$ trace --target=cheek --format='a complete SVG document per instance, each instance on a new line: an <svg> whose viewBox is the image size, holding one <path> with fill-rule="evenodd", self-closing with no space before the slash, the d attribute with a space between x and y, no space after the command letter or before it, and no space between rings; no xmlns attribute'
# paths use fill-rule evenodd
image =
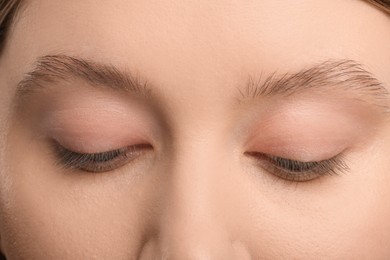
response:
<svg viewBox="0 0 390 260"><path fill-rule="evenodd" d="M246 232L246 237L254 252L262 252L262 257L266 256L270 259L282 258L301 259L304 255L308 259L378 259L388 254L389 246L386 241L390 239L390 227L388 223L390 216L390 208L384 209L383 204L389 205L389 199L380 198L371 193L363 193L359 201L355 201L354 190L349 190L331 198L313 199L313 203L304 204L287 198L277 205L273 204L256 203L249 223L252 223ZM264 248L273 249L263 252Z"/></svg>
<svg viewBox="0 0 390 260"><path fill-rule="evenodd" d="M3 237L6 249L12 259L32 259L28 256L34 256L34 259L63 259L67 257L74 259L87 259L83 256L99 255L105 259L122 259L121 253L128 252L136 252L142 237L141 230L143 223L140 223L143 208L137 200L129 199L131 193L107 188L107 183L86 183L82 185L70 182L60 185L49 180L40 178L38 172L31 171L27 173L37 177L33 178L26 176L26 169L19 168L23 172L13 171L12 174L22 176L14 179L12 193L7 194L9 206L5 209L7 213L4 217ZM119 251L112 251L113 247Z"/></svg>
<svg viewBox="0 0 390 260"><path fill-rule="evenodd" d="M47 156L44 148L29 140L23 132L15 129L14 133L10 136L8 157L9 169L5 172L9 177L9 186L1 198L4 212L1 216L3 242L5 250L11 259L85 259L93 255L108 259L123 259L126 252L136 252L142 241L142 230L152 223L141 222L148 209L153 208L149 203L149 196L146 190L156 190L152 187L148 187L148 183L154 183L149 180L137 180L129 179L129 174L124 174L120 172L93 176L74 173L65 173L55 168L46 160Z"/></svg>
<svg viewBox="0 0 390 260"><path fill-rule="evenodd" d="M260 181L254 179L246 190L251 191L246 198L246 205L240 212L250 211L247 215L246 238L255 252L262 252L266 247L272 249L267 257L271 259L280 258L291 258L302 259L303 255L309 259L379 259L389 253L390 245L386 242L390 240L390 191L388 187L390 182L390 165L387 160L390 149L386 148L390 142L389 137L379 137L380 142L373 144L365 150L355 154L349 158L351 168L350 172L344 175L326 179L308 185L304 184L286 184L281 181Z"/></svg>

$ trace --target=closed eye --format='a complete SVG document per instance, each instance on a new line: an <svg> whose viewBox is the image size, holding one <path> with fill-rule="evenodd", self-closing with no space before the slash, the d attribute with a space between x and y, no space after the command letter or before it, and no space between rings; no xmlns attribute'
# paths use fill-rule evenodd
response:
<svg viewBox="0 0 390 260"><path fill-rule="evenodd" d="M317 161L312 161L306 162L290 159L280 157L266 154L258 152L247 152L246 155L253 157L259 165L261 167L268 172L282 179L294 182L300 182L309 181L320 177L326 175L337 175L344 172L348 171L349 169L343 158L343 154L339 154L331 158L325 160Z"/></svg>
<svg viewBox="0 0 390 260"><path fill-rule="evenodd" d="M133 145L122 148L117 149L99 153L80 153L72 151L66 148L57 142L55 142L54 147L59 164L65 168L76 169L88 172L104 172L113 170L123 166L128 163L136 159L141 156L144 152L153 148L150 144L141 144Z"/></svg>

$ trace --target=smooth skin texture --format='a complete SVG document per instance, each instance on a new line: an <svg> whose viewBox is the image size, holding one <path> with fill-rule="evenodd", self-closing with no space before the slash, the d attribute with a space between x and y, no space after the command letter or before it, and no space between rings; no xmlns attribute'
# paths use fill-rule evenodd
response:
<svg viewBox="0 0 390 260"><path fill-rule="evenodd" d="M274 72L292 73L327 60L348 59L364 65L386 88L390 88L390 17L375 7L358 0L299 0L293 1L271 0L227 1L131 0L92 1L30 0L24 5L11 32L0 61L1 197L0 233L1 251L10 259L390 259L390 128L389 115L371 102L362 102L352 94L319 89L289 96L280 95L241 100L237 98L249 75L266 77ZM78 78L53 81L25 97L18 107L14 105L18 82L36 66L36 61L47 55L65 55L115 67L126 73L137 73L150 84L150 96L146 97L129 91L99 87ZM305 182L287 181L272 173L270 162L260 162L246 152L257 152L306 162L324 160L342 153L349 170L343 173L327 175ZM128 155L128 160L110 170L94 173L64 166L50 144L54 139L71 151L82 153L99 153L142 143L150 144L149 148ZM389 102L382 99L383 108Z"/></svg>

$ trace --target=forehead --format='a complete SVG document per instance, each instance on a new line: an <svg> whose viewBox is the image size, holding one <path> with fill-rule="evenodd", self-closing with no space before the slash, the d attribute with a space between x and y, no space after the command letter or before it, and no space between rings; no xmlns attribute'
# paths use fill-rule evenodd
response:
<svg viewBox="0 0 390 260"><path fill-rule="evenodd" d="M26 64L45 54L62 52L134 67L154 76L158 82L175 80L179 82L192 82L199 85L210 84L214 85L214 81L232 78L232 74L247 74L262 70L266 72L282 69L292 69L315 59L320 60L330 57L335 58L349 58L361 61L366 64L385 59L383 53L388 51L390 41L389 18L371 6L362 1L324 1L301 0L285 2L281 0L219 1L191 1L171 0L147 1L141 0L83 1L39 0L28 2L25 9L16 26L9 45L9 53L17 56Z"/></svg>

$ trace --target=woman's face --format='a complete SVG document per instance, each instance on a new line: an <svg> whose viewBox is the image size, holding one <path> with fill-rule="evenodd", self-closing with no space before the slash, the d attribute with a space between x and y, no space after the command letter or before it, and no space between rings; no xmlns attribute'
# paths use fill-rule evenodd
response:
<svg viewBox="0 0 390 260"><path fill-rule="evenodd" d="M140 0L84 1L41 0L26 2L20 11L0 60L1 205L0 225L1 249L9 259L355 259L385 259L390 257L390 111L387 92L390 87L390 20L387 15L363 1L274 1L184 1L174 0L144 1Z"/></svg>

